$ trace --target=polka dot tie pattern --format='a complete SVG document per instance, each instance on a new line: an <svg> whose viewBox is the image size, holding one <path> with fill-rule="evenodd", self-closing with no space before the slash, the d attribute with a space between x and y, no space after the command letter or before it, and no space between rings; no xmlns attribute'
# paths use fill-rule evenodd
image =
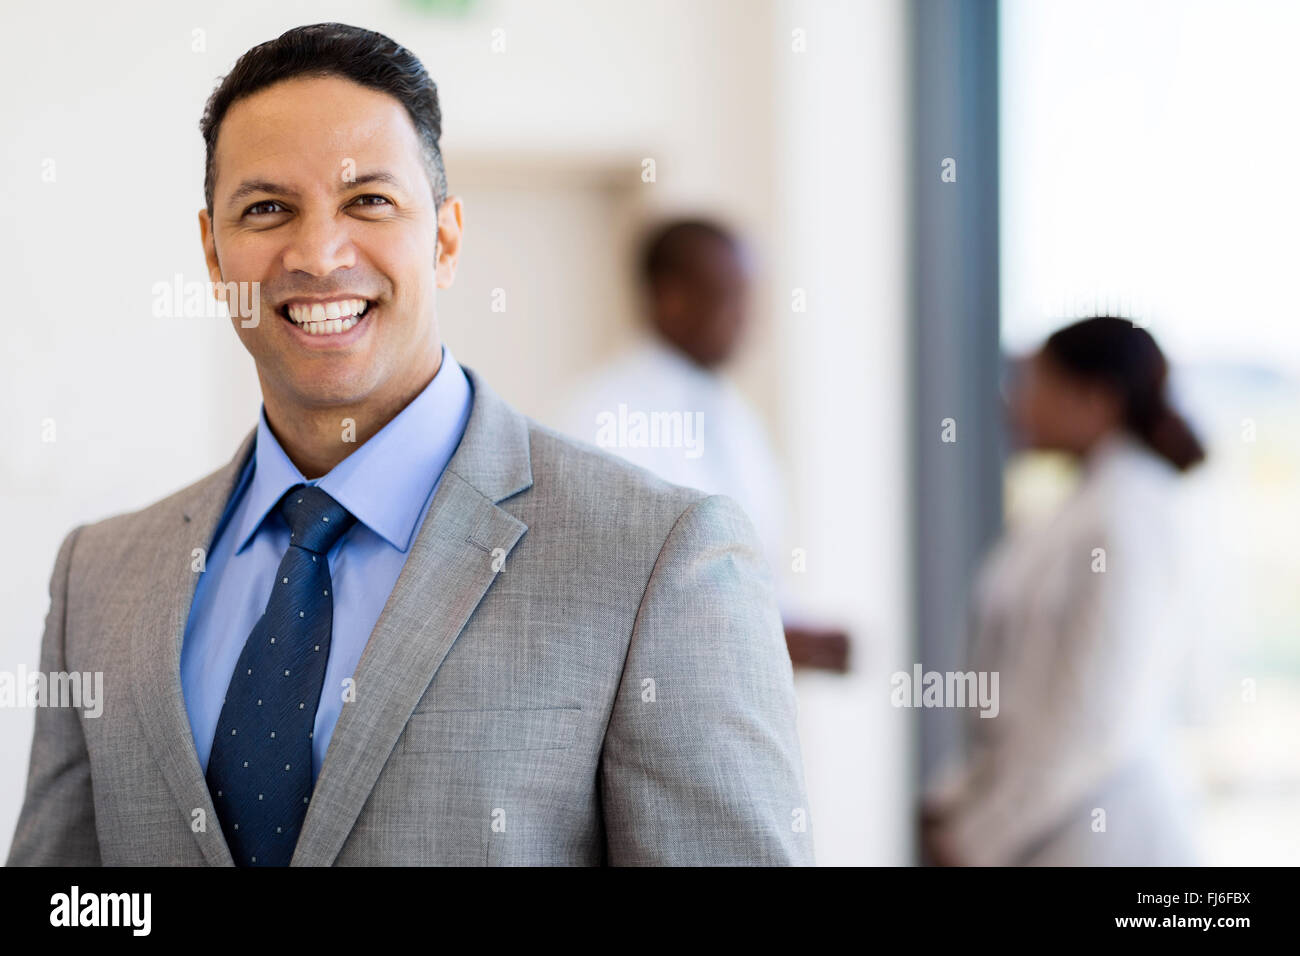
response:
<svg viewBox="0 0 1300 956"><path fill-rule="evenodd" d="M355 518L327 493L313 486L299 485L286 492L277 507L291 530L290 544L278 568L266 610L249 635L231 679L216 730L207 771L207 781L226 840L238 866L287 866L292 857L312 793L312 734L330 650L333 598L327 555L334 544L355 522Z"/></svg>

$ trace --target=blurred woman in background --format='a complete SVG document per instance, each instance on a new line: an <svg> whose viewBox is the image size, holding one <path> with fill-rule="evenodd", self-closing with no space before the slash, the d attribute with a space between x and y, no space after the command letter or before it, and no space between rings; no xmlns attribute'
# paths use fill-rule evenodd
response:
<svg viewBox="0 0 1300 956"><path fill-rule="evenodd" d="M1177 476L1205 458L1201 445L1166 397L1167 361L1149 333L1124 318L1090 318L1057 331L1027 360L1009 398L1012 425L1027 448L1068 452L1081 464L1081 481L1063 506L1045 521L1008 533L987 558L973 592L972 670L999 672L1000 712L992 720L972 716L969 752L963 762L941 775L922 800L922 840L930 861L945 865L1184 865L1196 862L1179 775L1172 761L1172 717L1180 652L1178 545L1171 504Z"/></svg>

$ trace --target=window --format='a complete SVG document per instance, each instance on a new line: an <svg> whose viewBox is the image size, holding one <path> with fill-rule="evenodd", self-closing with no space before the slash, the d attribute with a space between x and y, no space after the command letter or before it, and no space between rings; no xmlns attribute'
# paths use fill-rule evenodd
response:
<svg viewBox="0 0 1300 956"><path fill-rule="evenodd" d="M1002 344L1012 354L1033 347L1057 326L1091 313L1124 314L1145 322L1175 367L1174 393L1207 444L1211 460L1185 484L1206 586L1204 680L1190 689L1203 718L1186 733L1187 749L1206 789L1204 860L1214 864L1294 864L1300 856L1300 824L1293 811L1300 788L1300 585L1300 323L1291 287L1300 257L1300 184L1288 166L1300 152L1293 91L1300 89L1300 6L1259 0L1229 3L1004 0L1001 6L1001 90ZM1007 472L1008 514L1041 506L1043 489L1060 488L1063 474L1042 459L1016 458Z"/></svg>

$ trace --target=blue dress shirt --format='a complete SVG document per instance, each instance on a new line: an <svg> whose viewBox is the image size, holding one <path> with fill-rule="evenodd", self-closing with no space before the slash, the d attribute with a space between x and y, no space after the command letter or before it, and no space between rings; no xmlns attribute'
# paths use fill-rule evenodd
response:
<svg viewBox="0 0 1300 956"><path fill-rule="evenodd" d="M378 432L320 479L305 480L271 432L262 406L253 454L242 472L218 525L198 582L183 641L180 672L183 693L200 765L206 773L212 742L230 680L246 640L267 605L277 569L289 544L289 528L274 507L287 489L301 482L321 487L357 518L356 524L338 540L327 556L333 585L333 627L329 659L313 732L313 781L317 777L343 704L345 688L401 571L447 465L463 435L472 405L472 386L449 350L444 347L441 367L426 388Z"/></svg>

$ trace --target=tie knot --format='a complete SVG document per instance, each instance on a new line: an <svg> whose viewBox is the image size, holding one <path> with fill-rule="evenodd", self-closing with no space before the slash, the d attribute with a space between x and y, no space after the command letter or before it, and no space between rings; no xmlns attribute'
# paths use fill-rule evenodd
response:
<svg viewBox="0 0 1300 956"><path fill-rule="evenodd" d="M308 485L298 485L291 489L281 498L278 508L291 530L291 544L315 553L327 553L333 545L355 522L355 517L327 493L317 487Z"/></svg>

